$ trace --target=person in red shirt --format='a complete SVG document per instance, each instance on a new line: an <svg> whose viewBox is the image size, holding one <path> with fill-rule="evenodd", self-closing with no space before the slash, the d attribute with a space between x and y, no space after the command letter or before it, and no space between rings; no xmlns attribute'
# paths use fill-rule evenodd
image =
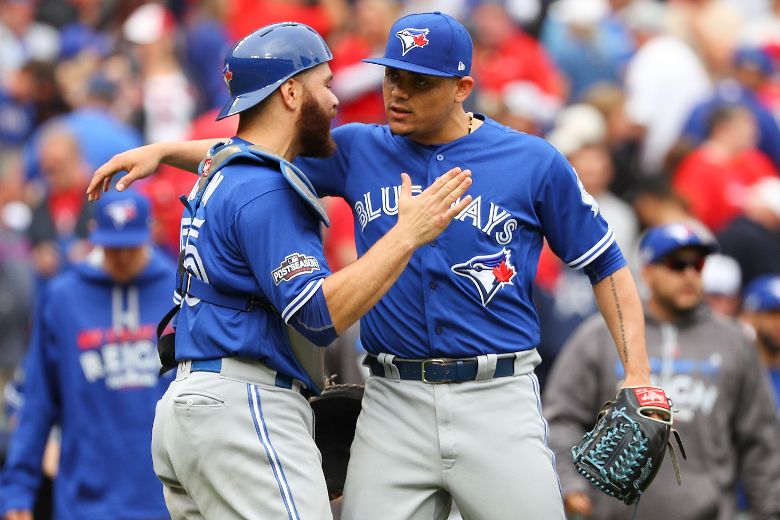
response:
<svg viewBox="0 0 780 520"><path fill-rule="evenodd" d="M229 0L227 24L229 33L232 39L237 41L261 27L274 23L289 21L295 21L308 25L327 39L333 31L341 27L349 13L347 2L343 0L320 0L313 2L302 0Z"/></svg>
<svg viewBox="0 0 780 520"><path fill-rule="evenodd" d="M738 105L726 105L715 110L711 119L710 132L707 140L682 160L674 175L673 186L676 192L687 201L694 216L715 232L720 231L732 219L741 213L748 187L762 179L779 175L770 160L756 149L757 129L752 113L745 107Z"/></svg>

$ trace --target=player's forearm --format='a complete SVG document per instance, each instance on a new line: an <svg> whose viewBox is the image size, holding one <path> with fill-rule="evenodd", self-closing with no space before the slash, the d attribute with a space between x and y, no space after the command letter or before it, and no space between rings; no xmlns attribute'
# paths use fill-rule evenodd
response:
<svg viewBox="0 0 780 520"><path fill-rule="evenodd" d="M624 386L636 386L649 384L649 364L646 350L644 316L641 302L632 275L627 267L623 267L597 283L593 287L596 301L613 338L626 373Z"/></svg>
<svg viewBox="0 0 780 520"><path fill-rule="evenodd" d="M361 257L351 264L326 278L322 287L323 293L336 331L339 335L357 321L387 292L400 275L408 263L415 248L414 244L396 225Z"/></svg>
<svg viewBox="0 0 780 520"><path fill-rule="evenodd" d="M210 139L190 141L170 142L156 143L150 146L156 146L160 158L160 162L181 169L195 173L197 173L199 164L212 146L221 141L225 141L227 138Z"/></svg>

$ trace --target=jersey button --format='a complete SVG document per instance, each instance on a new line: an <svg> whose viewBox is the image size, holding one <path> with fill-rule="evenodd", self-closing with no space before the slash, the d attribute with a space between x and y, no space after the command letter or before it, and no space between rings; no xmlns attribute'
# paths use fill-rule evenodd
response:
<svg viewBox="0 0 780 520"><path fill-rule="evenodd" d="M429 284L429 286L430 288L435 290L438 286L437 282L433 281L432 280Z"/></svg>
<svg viewBox="0 0 780 520"><path fill-rule="evenodd" d="M437 160L440 161L444 160L444 155L440 154L439 153L436 157Z"/></svg>
<svg viewBox="0 0 780 520"><path fill-rule="evenodd" d="M441 334L443 330L441 326L436 326L434 330L436 335L441 335Z"/></svg>
<svg viewBox="0 0 780 520"><path fill-rule="evenodd" d="M431 241L429 245L432 247L436 247L437 245L437 244L436 240L432 240L434 241Z"/></svg>

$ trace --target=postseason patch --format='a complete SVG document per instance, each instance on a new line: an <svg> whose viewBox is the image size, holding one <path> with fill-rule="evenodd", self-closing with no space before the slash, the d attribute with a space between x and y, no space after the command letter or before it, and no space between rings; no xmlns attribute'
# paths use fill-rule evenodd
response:
<svg viewBox="0 0 780 520"><path fill-rule="evenodd" d="M298 253L294 253L285 257L285 258L277 268L272 271L273 281L277 286L282 282L289 281L298 275L311 273L320 269L318 260L312 256L308 256Z"/></svg>

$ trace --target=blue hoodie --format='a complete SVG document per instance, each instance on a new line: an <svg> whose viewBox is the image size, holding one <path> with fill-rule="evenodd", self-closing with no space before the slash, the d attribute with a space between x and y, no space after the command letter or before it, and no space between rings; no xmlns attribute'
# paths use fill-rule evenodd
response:
<svg viewBox="0 0 780 520"><path fill-rule="evenodd" d="M119 286L101 269L89 264L80 264L52 280L44 292L35 321L31 346L25 365L24 402L19 417L19 424L12 437L3 476L3 509L31 510L41 481L41 459L51 427L58 423L62 429L60 465L54 492L55 515L58 520L74 519L109 520L168 518L161 486L153 471L150 449L155 406L170 382L170 377L158 377L160 364L155 345L156 324L169 308L175 269L159 252L153 252L145 270L129 284Z"/></svg>

